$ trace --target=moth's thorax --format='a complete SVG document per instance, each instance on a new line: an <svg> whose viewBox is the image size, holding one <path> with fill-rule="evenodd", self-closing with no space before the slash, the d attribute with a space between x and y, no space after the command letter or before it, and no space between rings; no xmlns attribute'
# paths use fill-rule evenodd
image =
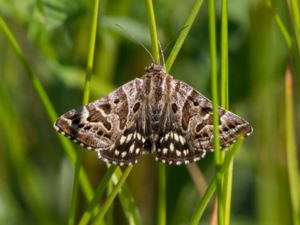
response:
<svg viewBox="0 0 300 225"><path fill-rule="evenodd" d="M147 111L146 119L147 135L151 137L152 143L152 147L158 139L164 124L167 107L169 93L170 87L170 82L172 79L172 77L166 74L165 70L159 64L153 64L145 70L147 73L143 76L145 87L145 99L146 103Z"/></svg>

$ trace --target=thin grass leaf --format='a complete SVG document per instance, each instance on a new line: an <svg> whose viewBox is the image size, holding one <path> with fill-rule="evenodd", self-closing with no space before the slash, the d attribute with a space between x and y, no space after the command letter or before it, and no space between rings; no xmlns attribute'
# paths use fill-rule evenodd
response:
<svg viewBox="0 0 300 225"><path fill-rule="evenodd" d="M99 7L99 0L94 0L93 11L91 27L90 36L88 55L86 70L86 75L84 87L83 92L83 98L82 102L84 106L85 105L89 103L90 89L91 77L93 68L95 49L96 36L97 30L97 26ZM75 222L77 204L79 181L79 173L82 166L82 153L81 149L77 149L77 156L75 166L75 170L73 186L71 205L70 215L68 220L69 224L70 225L74 224Z"/></svg>
<svg viewBox="0 0 300 225"><path fill-rule="evenodd" d="M211 81L213 113L213 120L214 152L215 150L214 156L216 168L218 204L217 203L218 215L218 224L220 225L224 224L224 213L223 188L223 175L220 171L223 160L223 154L220 149L219 144L219 133L218 126L219 128L218 120L219 122L218 113L218 88L217 81L218 83L217 72L217 60L216 37L216 33L215 10L215 0L209 0L208 3L209 25L209 29L210 51L211 75Z"/></svg>
<svg viewBox="0 0 300 225"><path fill-rule="evenodd" d="M130 190L127 184L125 183L122 187L119 194L118 195L122 206L124 210L125 215L127 219L129 225L142 225L139 211L133 197L132 196L130 192ZM115 181L114 184L116 184Z"/></svg>
<svg viewBox="0 0 300 225"><path fill-rule="evenodd" d="M184 24L183 28L184 28L180 33L177 39L173 48L172 49L166 62L166 70L169 71L173 64L189 32L193 23L194 23L196 17L202 5L203 1L204 0L196 0L185 23Z"/></svg>
<svg viewBox="0 0 300 225"><path fill-rule="evenodd" d="M51 102L48 96L38 78L33 72L22 51L17 41L9 29L2 17L0 17L0 28L4 33L7 38L13 49L16 53L24 67L36 93L39 98L52 125L56 119L57 115ZM85 196L88 200L92 198L93 192L92 188L87 178L87 175L82 167L80 170L80 183L82 187ZM66 139L61 135L57 134L58 137L65 151L73 164L75 164L76 157L75 155L75 151L70 141Z"/></svg>
<svg viewBox="0 0 300 225"><path fill-rule="evenodd" d="M166 223L166 169L164 164L160 164L159 166L158 173L158 216L157 221L159 225L165 225ZM152 0L145 0L147 13L148 17L150 32L151 36L152 50L154 57L154 61L159 62L160 61L158 43L157 37L158 37L157 33L155 17L154 13Z"/></svg>
<svg viewBox="0 0 300 225"><path fill-rule="evenodd" d="M299 179L300 175L298 171L297 149L295 135L294 121L293 90L293 83L291 71L289 66L286 71L285 78L285 120L286 128L285 126L286 146L287 163L288 171L289 185L291 201L292 205L293 221L294 225L300 225L300 207L299 202L300 204L299 191Z"/></svg>
<svg viewBox="0 0 300 225"><path fill-rule="evenodd" d="M287 0L289 6L291 18L293 24L295 36L296 41L299 53L300 55L300 8L299 1L297 0Z"/></svg>
<svg viewBox="0 0 300 225"><path fill-rule="evenodd" d="M158 213L157 224L161 225L165 225L166 223L166 167L165 165L160 163L159 166L158 173L159 171L158 180Z"/></svg>
<svg viewBox="0 0 300 225"><path fill-rule="evenodd" d="M199 204L193 217L192 217L190 225L198 225L203 213L217 188L217 174L210 183ZM226 155L224 162L221 167L219 171L219 172L223 174L227 171L231 161L236 154L242 143L243 138L241 137L237 139L237 141L232 147Z"/></svg>
<svg viewBox="0 0 300 225"><path fill-rule="evenodd" d="M226 109L230 108L229 107L229 100L228 79L229 81L228 74L228 0L222 0L221 19L221 106ZM223 180L223 184L222 191L224 194L224 225L230 225L231 199L232 188L233 170L233 159L229 164L228 172L224 173Z"/></svg>
<svg viewBox="0 0 300 225"><path fill-rule="evenodd" d="M267 4L270 8L274 17L276 24L278 27L289 49L290 48L292 47L292 39L287 29L282 20L278 14L273 7L272 2L273 1L269 0L267 3Z"/></svg>
<svg viewBox="0 0 300 225"><path fill-rule="evenodd" d="M132 166L128 166L123 173L118 183L112 191L100 209L100 210L93 223L92 224L92 225L96 225L101 224L106 213L110 207L118 193L121 190L122 186L126 180L131 171L133 167Z"/></svg>
<svg viewBox="0 0 300 225"><path fill-rule="evenodd" d="M78 224L81 225L87 225L92 216L96 213L95 208L104 192L108 183L116 169L116 166L111 166L101 179L101 181L99 185L98 185L92 200L89 203L86 210L84 212Z"/></svg>
<svg viewBox="0 0 300 225"><path fill-rule="evenodd" d="M158 37L157 33L155 17L152 0L145 0L146 8L148 19L150 31L151 38L152 50L153 56L156 63L158 63L160 58L159 55L158 41Z"/></svg>
<svg viewBox="0 0 300 225"><path fill-rule="evenodd" d="M56 223L51 216L46 204L43 201L44 193L43 184L41 183L41 179L42 175L40 174L38 169L33 165L26 154L28 149L26 149L26 142L20 128L21 121L17 117L14 112L9 103L9 97L4 94L2 90L3 86L0 84L0 97L1 101L0 114L0 126L3 132L3 134L8 142L7 151L3 152L7 154L7 156L1 154L3 159L7 160L10 168L12 168L11 174L15 175L12 179L12 183L21 187L21 195L24 202L25 207L29 207L29 212L32 213L33 220L37 223L42 224L51 225Z"/></svg>

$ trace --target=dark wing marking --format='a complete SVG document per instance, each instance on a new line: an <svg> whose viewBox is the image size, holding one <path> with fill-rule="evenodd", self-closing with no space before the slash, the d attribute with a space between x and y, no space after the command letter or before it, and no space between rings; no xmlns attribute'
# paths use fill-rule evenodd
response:
<svg viewBox="0 0 300 225"><path fill-rule="evenodd" d="M54 126L59 132L88 149L95 150L100 158L109 163L113 163L119 165L129 165L137 162L138 157L142 147L142 135L143 133L141 124L137 123L139 116L140 116L143 102L143 80L139 79L136 79L125 84L109 94L109 95L86 105L71 110L63 115L55 122ZM132 146L134 146L134 151L132 151Z"/></svg>
<svg viewBox="0 0 300 225"><path fill-rule="evenodd" d="M169 104L170 113L169 117L171 122L166 127L166 131L162 136L162 142L158 144L160 148L158 150L158 159L164 162L172 160L172 163L178 164L196 161L204 157L207 151L213 151L213 130L212 107L212 103L200 93L188 85L181 81L170 79ZM252 131L252 128L247 121L236 115L220 107L218 108L219 120L220 144L222 148L224 148L235 142L236 138L240 135L250 135ZM171 151L171 146L175 146L176 145L179 152ZM172 139L165 141L165 139L170 138L169 131L173 132ZM179 145L177 139L184 140ZM184 150L189 153L184 154ZM164 148L169 150L162 151Z"/></svg>

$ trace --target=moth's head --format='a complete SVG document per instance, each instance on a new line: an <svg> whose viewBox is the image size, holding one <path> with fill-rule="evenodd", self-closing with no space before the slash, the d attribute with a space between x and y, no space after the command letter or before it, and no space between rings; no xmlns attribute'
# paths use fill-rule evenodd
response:
<svg viewBox="0 0 300 225"><path fill-rule="evenodd" d="M158 73L163 72L165 73L166 72L164 68L164 66L163 68L160 64L154 63L153 62L150 66L146 67L145 66L145 71L148 73Z"/></svg>

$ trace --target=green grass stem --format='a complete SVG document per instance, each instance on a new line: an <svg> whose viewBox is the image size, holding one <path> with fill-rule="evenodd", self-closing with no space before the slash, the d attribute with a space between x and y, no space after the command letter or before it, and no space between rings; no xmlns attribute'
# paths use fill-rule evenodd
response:
<svg viewBox="0 0 300 225"><path fill-rule="evenodd" d="M164 164L160 164L158 168L158 220L158 224L161 225L165 225L166 223L166 169ZM158 38L156 26L156 24L152 0L145 0L148 19L150 30L152 47L152 51L154 56L154 60L158 62L160 61L159 50L158 42L157 38Z"/></svg>
<svg viewBox="0 0 300 225"><path fill-rule="evenodd" d="M110 166L108 169L108 170L101 179L101 181L99 185L98 185L92 200L89 203L80 220L78 224L81 225L87 225L90 220L95 213L95 208L104 192L108 183L116 169L116 166Z"/></svg>
<svg viewBox="0 0 300 225"><path fill-rule="evenodd" d="M128 166L123 173L119 181L106 200L101 208L94 221L92 224L93 225L97 225L101 224L106 213L110 207L118 193L121 190L122 186L126 180L131 171L133 167L132 166Z"/></svg>
<svg viewBox="0 0 300 225"><path fill-rule="evenodd" d="M228 20L228 0L222 0L221 13L221 106L226 109L230 108L229 107L229 95L228 82L229 78L228 73ZM224 195L224 225L230 225L231 203L232 184L233 170L233 160L229 163L229 167L226 173L224 173L222 191ZM224 153L223 154L224 157Z"/></svg>
<svg viewBox="0 0 300 225"><path fill-rule="evenodd" d="M204 0L195 0L195 1L190 12L188 17L185 23L184 24L183 29L180 33L177 39L173 48L172 49L166 62L166 70L169 71L173 64L184 42L191 28L202 5L203 1Z"/></svg>
<svg viewBox="0 0 300 225"><path fill-rule="evenodd" d="M198 225L203 213L217 188L217 181L218 179L216 174L213 179L210 183L199 204L193 217L192 217L190 225ZM224 162L221 166L219 171L221 172L219 173L225 173L228 169L233 158L239 149L243 139L242 137L241 137L237 139L237 141L228 152L226 155Z"/></svg>
<svg viewBox="0 0 300 225"><path fill-rule="evenodd" d="M93 67L94 58L95 50L95 46L97 30L97 26L99 7L99 0L94 0L93 11L91 27L90 36L88 55L86 70L86 74L84 86L83 91L83 98L82 102L84 106L85 105L89 103L90 89L91 78ZM71 208L68 223L70 225L75 224L76 214L79 185L79 173L82 166L82 149L77 148L77 151L75 167L72 196L71 203Z"/></svg>
<svg viewBox="0 0 300 225"><path fill-rule="evenodd" d="M152 0L145 0L146 8L148 19L150 31L152 47L152 51L155 62L158 63L160 58L158 42L157 28L156 27L155 17Z"/></svg>
<svg viewBox="0 0 300 225"><path fill-rule="evenodd" d="M219 128L218 130L219 125L218 120L219 120L218 115L218 88L217 81L218 83L217 72L217 56L216 37L216 33L215 10L215 0L209 0L208 3L209 27L210 52L211 74L212 95L213 113L213 124L214 146L214 151L215 151L214 155L216 167L217 186L218 206L217 204L218 216L218 225L224 225L224 207L222 186L223 179L223 175L220 171L223 159L222 153L219 147Z"/></svg>
<svg viewBox="0 0 300 225"><path fill-rule="evenodd" d="M124 213L127 219L129 225L140 225L141 223L140 214L138 210L133 197L127 184L125 183L124 183L118 195L119 197L120 202L123 208ZM122 172L120 168L117 168L116 172L114 174L112 179L112 183L116 186L119 181L120 177L122 176Z"/></svg>
<svg viewBox="0 0 300 225"><path fill-rule="evenodd" d="M19 59L23 65L28 76L33 86L34 90L39 98L52 125L57 118L57 115L53 106L49 98L37 76L33 72L29 64L26 59L24 54L14 36L9 29L2 17L0 17L0 28L4 33L13 49L17 55ZM93 191L86 174L84 169L80 169L80 183L82 187L84 194L87 199L92 199ZM75 150L71 144L71 142L61 135L57 134L60 141L72 164L75 164L76 158Z"/></svg>
<svg viewBox="0 0 300 225"><path fill-rule="evenodd" d="M282 20L276 11L275 11L271 0L269 0L267 3L267 4L270 8L274 17L276 24L280 31L289 49L290 48L292 47L292 38L289 33L287 29Z"/></svg>
<svg viewBox="0 0 300 225"><path fill-rule="evenodd" d="M296 41L299 53L300 55L300 7L299 3L300 4L298 0L287 0L290 10L291 19L293 24L295 36Z"/></svg>
<svg viewBox="0 0 300 225"><path fill-rule="evenodd" d="M229 101L228 80L228 0L222 0L222 6L221 27L221 106L224 108L228 109L229 105Z"/></svg>
<svg viewBox="0 0 300 225"><path fill-rule="evenodd" d="M286 143L286 153L288 172L290 195L292 205L293 223L295 225L300 225L300 207L299 202L300 204L299 191L299 179L300 175L298 172L298 161L296 141L295 134L295 129L294 125L295 123L294 119L293 92L293 84L292 75L289 67L286 72L285 79L285 123L286 125L285 129Z"/></svg>
<svg viewBox="0 0 300 225"><path fill-rule="evenodd" d="M13 183L16 186L21 187L22 197L25 204L22 207L26 204L29 208L30 213L34 217L34 221L39 224L51 225L55 223L46 205L43 201L44 193L43 184L41 178L42 174L39 174L40 171L33 164L27 154L26 144L24 144L23 135L19 124L23 124L15 114L11 106L9 96L6 97L2 90L4 90L2 85L0 85L0 97L1 101L0 114L0 123L1 131L5 131L2 134L8 142L7 151L1 153L1 158L9 163L11 169L10 174L15 175L11 179L18 181ZM20 196L16 196L16 198L20 198ZM4 177L3 182L6 182Z"/></svg>
<svg viewBox="0 0 300 225"><path fill-rule="evenodd" d="M160 225L165 225L166 223L166 168L165 164L160 163L158 171L159 171L158 182L158 213L157 224Z"/></svg>

